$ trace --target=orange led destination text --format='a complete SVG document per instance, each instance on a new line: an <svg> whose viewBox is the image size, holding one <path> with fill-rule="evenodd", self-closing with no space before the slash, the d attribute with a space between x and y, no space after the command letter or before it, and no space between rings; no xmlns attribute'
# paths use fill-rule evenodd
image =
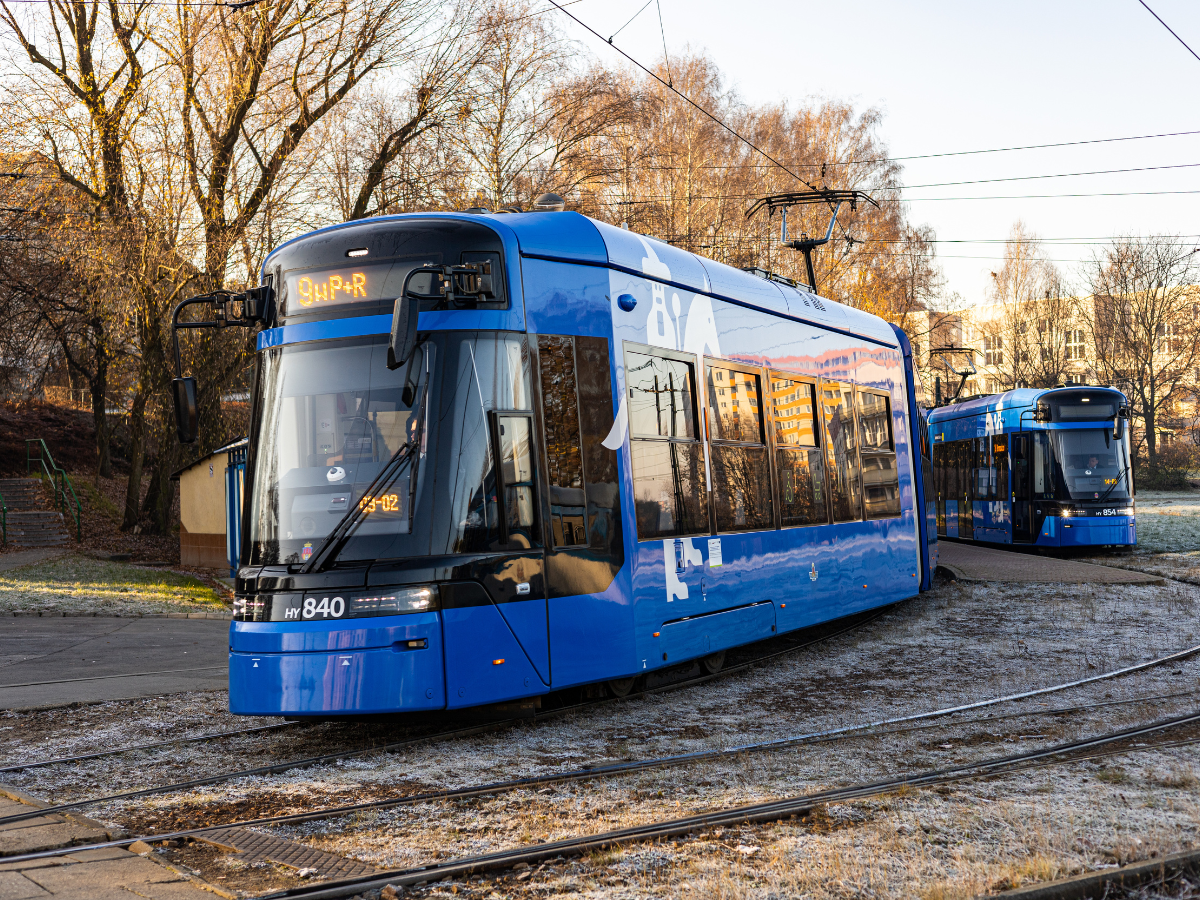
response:
<svg viewBox="0 0 1200 900"><path fill-rule="evenodd" d="M371 513L376 511L395 512L399 511L399 495L394 493L373 498L365 495L359 502L359 507L367 513Z"/></svg>
<svg viewBox="0 0 1200 900"><path fill-rule="evenodd" d="M323 281L314 281L310 276L302 276L296 283L296 290L299 295L300 306L308 307L314 304L338 302L338 292L346 293L342 300L367 296L367 279L365 273L355 272L345 276L333 274Z"/></svg>

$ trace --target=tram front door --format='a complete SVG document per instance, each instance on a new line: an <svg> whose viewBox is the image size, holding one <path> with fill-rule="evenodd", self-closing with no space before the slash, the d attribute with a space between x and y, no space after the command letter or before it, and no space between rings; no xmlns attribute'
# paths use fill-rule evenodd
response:
<svg viewBox="0 0 1200 900"><path fill-rule="evenodd" d="M1012 520L1013 543L1030 543L1035 539L1035 533L1030 495L1030 435L1026 433L1014 433L1009 436L1010 456Z"/></svg>

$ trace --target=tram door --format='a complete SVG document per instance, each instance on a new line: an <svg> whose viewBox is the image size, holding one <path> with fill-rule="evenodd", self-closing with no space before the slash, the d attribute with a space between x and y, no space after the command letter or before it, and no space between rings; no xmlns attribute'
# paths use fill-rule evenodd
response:
<svg viewBox="0 0 1200 900"><path fill-rule="evenodd" d="M1013 543L1028 543L1034 540L1032 505L1030 501L1030 435L1026 433L1016 433L1009 436L1011 476L1011 491Z"/></svg>
<svg viewBox="0 0 1200 900"><path fill-rule="evenodd" d="M974 539L974 510L972 484L977 463L979 439L969 439L956 442L957 458L956 462L959 473L958 536L963 539Z"/></svg>

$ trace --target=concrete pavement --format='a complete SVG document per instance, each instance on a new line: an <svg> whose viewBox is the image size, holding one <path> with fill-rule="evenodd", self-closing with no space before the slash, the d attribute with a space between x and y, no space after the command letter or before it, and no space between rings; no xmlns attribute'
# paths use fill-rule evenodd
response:
<svg viewBox="0 0 1200 900"><path fill-rule="evenodd" d="M157 618L41 617L0 617L0 709L25 709L58 706L76 702L132 699L168 693L199 690L226 690L229 620Z"/></svg>
<svg viewBox="0 0 1200 900"><path fill-rule="evenodd" d="M1035 554L1033 552L994 548L943 540L938 543L939 566L945 567L961 582L1037 583L1164 584L1161 577L1140 572Z"/></svg>
<svg viewBox="0 0 1200 900"><path fill-rule="evenodd" d="M86 851L50 858L20 862L5 862L4 857L106 841L115 837L111 830L94 821L75 815L51 814L0 827L0 900L134 900L139 897L157 900L213 900L215 893L187 874L121 848ZM0 817L23 813L45 805L7 788L0 787Z"/></svg>

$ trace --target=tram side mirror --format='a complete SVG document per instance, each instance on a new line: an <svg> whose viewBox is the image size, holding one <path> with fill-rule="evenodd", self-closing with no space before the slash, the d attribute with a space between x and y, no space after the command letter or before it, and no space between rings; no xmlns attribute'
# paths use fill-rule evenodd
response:
<svg viewBox="0 0 1200 900"><path fill-rule="evenodd" d="M195 443L198 437L198 421L197 384L194 377L178 377L172 380L173 395L178 439L183 444L190 444Z"/></svg>
<svg viewBox="0 0 1200 900"><path fill-rule="evenodd" d="M1050 422L1052 418L1050 406L1038 405L1034 412L1033 419L1036 422Z"/></svg>
<svg viewBox="0 0 1200 900"><path fill-rule="evenodd" d="M1128 407L1120 407L1114 422L1113 434L1115 439L1119 441L1123 439L1124 435L1125 420L1130 417L1130 411Z"/></svg>
<svg viewBox="0 0 1200 900"><path fill-rule="evenodd" d="M415 347L419 309L419 299L409 296L406 290L395 302L387 360L387 367L392 370L401 367L411 356Z"/></svg>

